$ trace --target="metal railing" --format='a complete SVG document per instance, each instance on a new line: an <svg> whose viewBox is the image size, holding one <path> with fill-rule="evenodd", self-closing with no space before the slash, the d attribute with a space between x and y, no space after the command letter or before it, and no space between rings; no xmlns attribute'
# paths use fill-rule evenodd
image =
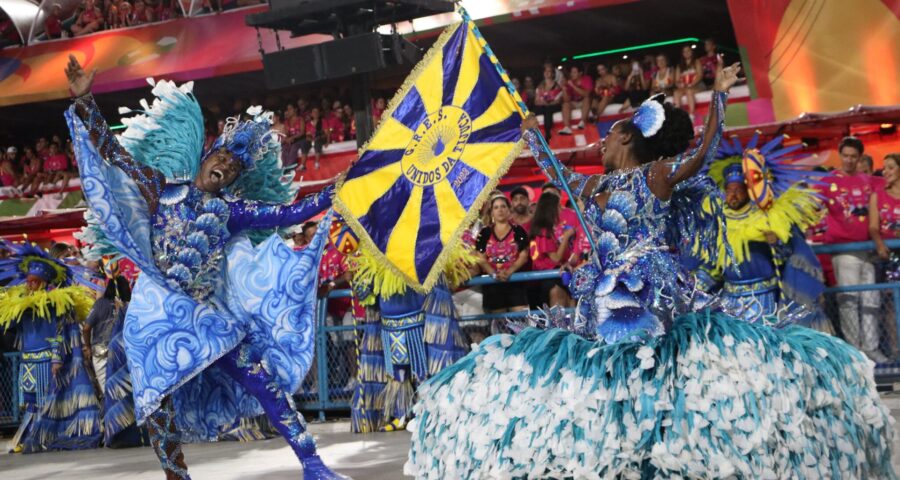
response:
<svg viewBox="0 0 900 480"><path fill-rule="evenodd" d="M330 292L327 298L319 301L317 307L316 351L312 368L296 396L304 410L317 412L323 420L327 411L349 410L352 397L355 365L356 343L353 337L363 326L343 325L328 325L327 302L333 299L348 298L351 294L350 290L343 289ZM825 290L825 311L833 326L839 331L840 323L835 297L842 293L872 291L881 292L881 306L879 311L878 336L882 343L881 349L890 348L888 353L900 355L898 348L900 332L900 283L881 282L872 284L830 287ZM7 352L0 360L0 426L18 423L20 416L18 386L19 354ZM468 338L474 338L477 334L485 337L490 334L490 322L496 319L525 317L529 312L508 312L510 313L465 315L460 320L461 328ZM871 252L875 248L871 241L834 245L814 245L813 250L819 254L837 254L855 252ZM560 273L554 271L516 273L510 277L509 282L526 282L558 278ZM900 361L876 365L876 379L882 382L900 377ZM488 276L479 276L470 280L467 285L472 286L492 284L498 281ZM900 239L886 241L889 248L900 249Z"/></svg>

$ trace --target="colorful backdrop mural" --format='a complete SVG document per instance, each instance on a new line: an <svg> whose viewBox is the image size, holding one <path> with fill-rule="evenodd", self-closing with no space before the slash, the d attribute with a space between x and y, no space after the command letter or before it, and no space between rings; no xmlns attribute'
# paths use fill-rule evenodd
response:
<svg viewBox="0 0 900 480"><path fill-rule="evenodd" d="M762 108L767 101L771 107L768 120L793 118L805 112L824 112L844 110L857 104L872 105L900 104L900 0L862 0L844 1L822 0L728 0L729 9L742 54L749 71L751 84ZM757 120L765 122L764 113Z"/></svg>
<svg viewBox="0 0 900 480"><path fill-rule="evenodd" d="M256 30L244 24L245 14L259 12L258 8L211 16L183 19L142 27L111 31L80 38L40 43L28 47L0 50L0 106L68 97L64 68L69 54L74 54L86 69L97 69L95 92L111 91L142 86L147 76L162 77L183 81L262 69ZM282 44L287 48L322 42L331 37L318 35L292 39L282 34ZM263 44L268 52L275 49L275 37L269 30L262 33Z"/></svg>

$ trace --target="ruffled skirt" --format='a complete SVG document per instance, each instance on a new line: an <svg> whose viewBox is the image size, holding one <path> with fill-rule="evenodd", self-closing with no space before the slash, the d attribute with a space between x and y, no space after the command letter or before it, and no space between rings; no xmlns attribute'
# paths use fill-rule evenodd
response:
<svg viewBox="0 0 900 480"><path fill-rule="evenodd" d="M602 345L562 330L527 329L516 336L501 335L488 338L480 347L421 386L414 414L412 445L404 472L419 478L741 478L764 479L801 478L896 479L890 463L894 421L875 389L871 362L845 342L800 326L778 329L749 324L723 314L697 313L678 317L670 331L645 343L631 342Z"/></svg>

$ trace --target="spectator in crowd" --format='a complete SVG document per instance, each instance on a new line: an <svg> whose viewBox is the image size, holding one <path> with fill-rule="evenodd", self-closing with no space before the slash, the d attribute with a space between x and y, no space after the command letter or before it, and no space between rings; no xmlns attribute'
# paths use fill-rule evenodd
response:
<svg viewBox="0 0 900 480"><path fill-rule="evenodd" d="M285 146L283 143L284 139L286 138L287 132L286 126L283 120L283 113L279 110L273 111L272 126L272 131L278 134L282 140L282 151L284 151Z"/></svg>
<svg viewBox="0 0 900 480"><path fill-rule="evenodd" d="M656 72L653 74L651 86L651 95L662 93L668 96L673 94L675 83L675 73L672 68L668 65L668 58L662 54L656 55Z"/></svg>
<svg viewBox="0 0 900 480"><path fill-rule="evenodd" d="M46 160L49 156L49 143L46 137L39 137L35 143L35 154L41 158L42 160Z"/></svg>
<svg viewBox="0 0 900 480"><path fill-rule="evenodd" d="M559 198L553 191L545 191L538 200L536 210L530 227L530 251L533 270L557 270L567 261L571 242L576 230L560 221ZM538 305L565 306L569 303L569 297L564 287L559 279L548 279L540 282Z"/></svg>
<svg viewBox="0 0 900 480"><path fill-rule="evenodd" d="M44 162L44 167L47 177L47 183L54 185L61 181L60 194L64 191L68 184L72 174L69 170L69 162L67 156L59 151L57 144L50 144L48 157Z"/></svg>
<svg viewBox="0 0 900 480"><path fill-rule="evenodd" d="M717 51L717 45L714 39L708 37L704 43L704 48L705 54L700 60L702 71L702 80L706 89L712 89L714 85L714 80L718 72L722 67L722 60Z"/></svg>
<svg viewBox="0 0 900 480"><path fill-rule="evenodd" d="M383 114L386 108L386 100L382 97L378 97L374 102L372 111L373 121L373 126L377 126L379 124Z"/></svg>
<svg viewBox="0 0 900 480"><path fill-rule="evenodd" d="M293 104L288 104L285 109L284 118L285 137L282 142L282 161L284 168L293 168L297 166L298 159L301 155L300 152L306 133L304 119L298 114L297 109ZM301 164L301 171L305 170L305 162Z"/></svg>
<svg viewBox="0 0 900 480"><path fill-rule="evenodd" d="M301 171L305 170L310 150L314 150L314 167L317 171L320 167L320 157L323 151L324 146L329 143L328 132L323 122L320 109L314 106L310 111L310 117L308 122L306 122L305 137L301 140L300 149L302 157L301 160Z"/></svg>
<svg viewBox="0 0 900 480"><path fill-rule="evenodd" d="M21 178L21 182L19 188L24 194L32 196L38 194L41 183L46 180L46 175L43 169L43 161L36 155L31 147L26 146L23 151L22 164L23 174Z"/></svg>
<svg viewBox="0 0 900 480"><path fill-rule="evenodd" d="M871 178L858 170L859 160L864 151L863 142L854 137L845 137L839 144L839 153L841 160L841 168L823 180L823 185L819 189L827 209L824 243L843 243L869 240L869 207L872 194ZM888 360L879 350L878 312L880 304L879 291L843 292L837 294L841 330L845 340L861 350L878 364ZM838 287L875 283L875 267L868 252L849 252L833 255L832 262Z"/></svg>
<svg viewBox="0 0 900 480"><path fill-rule="evenodd" d="M124 0L116 1L110 3L106 10L106 27L109 29L116 29L125 27L126 25L123 20L123 17L120 12L121 4Z"/></svg>
<svg viewBox="0 0 900 480"><path fill-rule="evenodd" d="M511 84L512 82L514 88L519 94L523 101L527 106L531 100L527 92L523 89L521 81L517 77L511 79Z"/></svg>
<svg viewBox="0 0 900 480"><path fill-rule="evenodd" d="M179 9L175 4L175 0L159 0L154 9L154 16L158 22L172 19L178 17Z"/></svg>
<svg viewBox="0 0 900 480"><path fill-rule="evenodd" d="M328 137L331 142L339 142L343 141L344 127L344 123L342 106L340 101L335 101L332 106L332 108L325 117L323 121Z"/></svg>
<svg viewBox="0 0 900 480"><path fill-rule="evenodd" d="M4 154L0 156L0 186L7 187L15 187L20 184L18 176L16 172L14 161L15 155ZM15 153L15 147L10 147L7 151L11 150Z"/></svg>
<svg viewBox="0 0 900 480"><path fill-rule="evenodd" d="M581 115L580 123L574 129L583 129L589 115L591 104L591 99L594 83L590 76L584 74L580 66L575 65L570 68L570 76L563 89L564 94L563 99L562 109L564 128L558 132L562 135L572 135L571 123L573 110L580 109Z"/></svg>
<svg viewBox="0 0 900 480"><path fill-rule="evenodd" d="M312 241L314 237L317 232L318 227L318 223L313 221L309 221L302 225L302 232L304 240L303 244L308 245Z"/></svg>
<svg viewBox="0 0 900 480"><path fill-rule="evenodd" d="M526 101L526 105L531 109L532 107L533 109L536 92L536 88L533 77L529 76L524 77L523 90L525 94L529 101Z"/></svg>
<svg viewBox="0 0 900 480"><path fill-rule="evenodd" d="M143 0L135 0L132 17L133 18L132 25L140 25L154 22L154 18L152 10L148 9L145 4Z"/></svg>
<svg viewBox="0 0 900 480"><path fill-rule="evenodd" d="M510 192L511 210L511 222L520 226L527 232L530 230L530 224L533 215L529 211L529 207L531 203L528 190L520 186L515 188Z"/></svg>
<svg viewBox="0 0 900 480"><path fill-rule="evenodd" d="M634 60L631 65L631 69L625 81L624 96L624 102L619 110L619 114L625 112L640 105L645 100L649 97L649 93L651 80L651 76L645 71L640 62Z"/></svg>
<svg viewBox="0 0 900 480"><path fill-rule="evenodd" d="M54 3L50 9L49 13L45 19L44 24L45 29L44 31L49 39L63 38L63 31L61 14L61 7L59 3Z"/></svg>
<svg viewBox="0 0 900 480"><path fill-rule="evenodd" d="M484 274L490 275L501 283L483 285L483 308L486 313L496 313L528 310L528 300L524 286L520 283L506 283L510 276L524 267L528 261L528 239L526 231L521 227L510 222L510 202L503 193L491 196L490 207L491 225L482 229L476 241L476 248L480 253L478 262Z"/></svg>
<svg viewBox="0 0 900 480"><path fill-rule="evenodd" d="M874 174L874 161L871 155L864 154L860 157L858 169L862 173L871 176Z"/></svg>
<svg viewBox="0 0 900 480"><path fill-rule="evenodd" d="M561 202L562 196L561 191L552 182L547 182L542 187L542 193L549 192L554 194L558 198L559 217L560 221L567 226L575 229L576 233L580 235L582 228L577 215L573 209L563 206L565 205Z"/></svg>
<svg viewBox="0 0 900 480"><path fill-rule="evenodd" d="M78 16L75 22L70 28L74 36L78 36L90 34L98 31L102 29L104 25L104 18L100 8L96 5L95 0L85 0L84 9Z"/></svg>
<svg viewBox="0 0 900 480"><path fill-rule="evenodd" d="M309 103L307 99L301 96L296 102L296 107L297 105L296 111L297 115L305 122L309 116Z"/></svg>
<svg viewBox="0 0 900 480"><path fill-rule="evenodd" d="M348 104L343 105L344 134L343 136L345 141L350 140L356 140L356 126L355 115L352 106Z"/></svg>
<svg viewBox="0 0 900 480"><path fill-rule="evenodd" d="M535 105L534 110L536 114L542 115L543 120L544 135L548 142L552 136L553 114L561 111L563 100L563 90L561 86L555 79L555 69L545 64L543 72L543 80L536 88L534 101Z"/></svg>
<svg viewBox="0 0 900 480"><path fill-rule="evenodd" d="M594 89L594 98L593 102L597 117L602 116L609 104L621 99L622 87L618 78L603 64L598 64L596 68L597 72L597 77Z"/></svg>
<svg viewBox="0 0 900 480"><path fill-rule="evenodd" d="M884 167L883 171L884 183L875 187L869 203L869 233L876 246L877 254L882 261L888 261L892 254L883 240L900 238L900 153L891 153L884 158ZM894 278L889 280L896 281L900 279Z"/></svg>
<svg viewBox="0 0 900 480"><path fill-rule="evenodd" d="M699 59L695 58L693 47L685 45L682 49L682 56L676 68L676 88L673 99L676 106L683 107L685 97L688 109L687 110L693 120L696 107L696 92L701 88L700 85L702 81L702 67Z"/></svg>

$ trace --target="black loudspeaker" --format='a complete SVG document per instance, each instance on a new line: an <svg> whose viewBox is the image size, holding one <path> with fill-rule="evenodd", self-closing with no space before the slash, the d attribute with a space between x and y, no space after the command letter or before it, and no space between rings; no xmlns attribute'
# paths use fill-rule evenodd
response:
<svg viewBox="0 0 900 480"><path fill-rule="evenodd" d="M377 33L367 33L320 44L319 45L324 63L324 71L325 79L334 79L356 74L376 71L386 68L387 64L381 35Z"/></svg>
<svg viewBox="0 0 900 480"><path fill-rule="evenodd" d="M392 65L417 62L421 55L417 47L401 37L368 33L309 46L263 54L263 62L267 87L271 89L283 88L381 70Z"/></svg>
<svg viewBox="0 0 900 480"><path fill-rule="evenodd" d="M320 48L304 47L294 49L277 51L263 55L264 74L268 88L281 88L312 83L322 79L322 62Z"/></svg>

